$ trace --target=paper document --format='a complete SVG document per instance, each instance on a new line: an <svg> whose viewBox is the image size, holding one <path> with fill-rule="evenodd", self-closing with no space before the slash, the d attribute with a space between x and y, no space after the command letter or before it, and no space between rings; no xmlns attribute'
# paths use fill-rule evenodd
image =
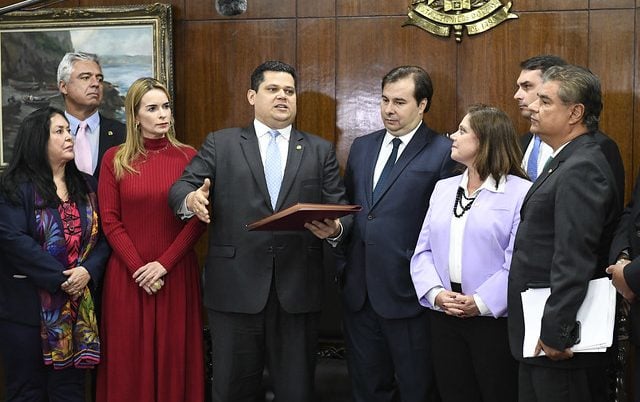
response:
<svg viewBox="0 0 640 402"><path fill-rule="evenodd" d="M616 291L609 278L604 277L598 279L590 280L586 296L577 313L577 319L580 323L580 341L570 349L575 352L604 352L612 343L615 318ZM535 288L521 292L524 319L525 323L525 333L523 345L523 357L533 357L535 349L541 330L541 320L547 299L550 295L550 288ZM540 355L545 355L542 351Z"/></svg>

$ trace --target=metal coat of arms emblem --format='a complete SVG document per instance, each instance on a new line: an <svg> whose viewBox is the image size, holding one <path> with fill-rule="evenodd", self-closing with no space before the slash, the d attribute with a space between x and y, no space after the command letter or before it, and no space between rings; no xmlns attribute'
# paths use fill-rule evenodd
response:
<svg viewBox="0 0 640 402"><path fill-rule="evenodd" d="M413 0L408 13L408 19L403 25L413 25L439 36L448 37L453 29L456 42L461 43L463 28L466 28L468 35L474 35L488 30L509 19L518 19L517 15L509 12L512 5L510 1L505 4L499 0Z"/></svg>

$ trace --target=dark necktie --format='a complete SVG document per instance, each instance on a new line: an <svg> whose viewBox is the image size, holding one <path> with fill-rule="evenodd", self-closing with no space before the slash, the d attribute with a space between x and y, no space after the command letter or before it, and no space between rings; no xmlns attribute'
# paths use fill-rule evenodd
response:
<svg viewBox="0 0 640 402"><path fill-rule="evenodd" d="M548 169L552 162L554 158L552 157L554 156L550 156L545 163L543 167L542 172L543 174Z"/></svg>
<svg viewBox="0 0 640 402"><path fill-rule="evenodd" d="M392 141L393 147L392 151L389 157L384 166L379 178L373 191L373 202L375 203L378 199L380 195L380 192L383 186L384 182L390 173L396 161L398 152L399 146L402 142L399 138L394 138Z"/></svg>
<svg viewBox="0 0 640 402"><path fill-rule="evenodd" d="M527 174L530 178L532 182L535 181L538 175L538 159L540 147L540 141L541 143L540 136L534 135L533 140L534 140L532 150L529 156L527 164Z"/></svg>

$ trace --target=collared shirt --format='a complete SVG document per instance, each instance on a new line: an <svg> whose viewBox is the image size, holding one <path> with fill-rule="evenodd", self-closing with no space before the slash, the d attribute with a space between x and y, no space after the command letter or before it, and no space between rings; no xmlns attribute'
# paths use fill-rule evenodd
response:
<svg viewBox="0 0 640 402"><path fill-rule="evenodd" d="M266 156L266 152L271 136L268 132L273 130L258 120L254 118L254 127L258 141L261 158L264 167ZM290 125L282 129L277 129L280 133L276 140L281 156L281 167L284 175L288 152L288 146L292 128L292 126ZM193 212L189 211L186 205L186 195L181 207L177 213L182 219L188 219L195 215Z"/></svg>
<svg viewBox="0 0 640 402"><path fill-rule="evenodd" d="M261 158L264 167L265 164L267 149L269 143L272 137L269 133L269 131L273 130L258 120L254 118L254 127L258 140ZM284 174L288 153L288 149L292 126L290 125L282 129L277 130L281 134L275 138L280 153L282 174Z"/></svg>
<svg viewBox="0 0 640 402"><path fill-rule="evenodd" d="M396 158L396 162L399 159L406 146L411 140L422 123L421 121L413 130L403 136L397 137L391 134L387 131L383 139L382 144L374 170L373 183L372 189L375 187L385 165L392 152L393 148L392 140L398 137L401 141Z"/></svg>
<svg viewBox="0 0 640 402"><path fill-rule="evenodd" d="M95 172L98 163L99 147L100 119L99 112L97 109L96 111L84 121L87 123L86 132L91 148L92 166L92 172ZM79 128L80 120L65 111L65 115L69 121L71 134L74 136L74 152L76 142L75 138Z"/></svg>
<svg viewBox="0 0 640 402"><path fill-rule="evenodd" d="M543 141L541 141L538 155L537 174L537 178L541 175L546 162L553 152L553 149L547 144ZM528 161L532 151L533 147L534 139L534 135L528 145L524 154L522 162L522 167L525 172L527 172Z"/></svg>
<svg viewBox="0 0 640 402"><path fill-rule="evenodd" d="M467 212L459 218L452 214L450 230L449 267L450 281L456 283L462 283L462 269L463 241L465 228L468 216ZM467 189L468 183L468 169L462 175L459 187L463 189L466 197L471 198L476 197L484 190L496 193L504 193L505 189L506 177L502 176L497 184L491 175L487 177L480 187L470 194ZM491 315L491 311L482 300L478 294L474 294L473 297L481 315L487 316ZM438 286L433 288L426 294L426 298L432 306L437 307L435 304L435 297L445 288Z"/></svg>
<svg viewBox="0 0 640 402"><path fill-rule="evenodd" d="M555 158L571 141L569 141L567 142L559 147L559 148L554 151L553 152L550 156L551 158ZM546 160L545 161L546 163Z"/></svg>

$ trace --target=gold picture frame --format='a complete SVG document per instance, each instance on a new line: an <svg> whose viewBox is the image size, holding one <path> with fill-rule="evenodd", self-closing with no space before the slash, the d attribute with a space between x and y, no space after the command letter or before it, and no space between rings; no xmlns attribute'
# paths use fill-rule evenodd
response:
<svg viewBox="0 0 640 402"><path fill-rule="evenodd" d="M40 107L50 105L64 110L64 104L57 88L57 67L65 53L79 51L97 54L100 59L105 81L103 104L100 110L104 115L124 121L123 101L130 84L137 78L150 75L165 83L173 96L173 62L172 17L171 4L157 4L90 8L56 8L13 12L0 16L0 99L2 103L0 114L0 170L6 167L12 155L14 141L20 123L25 116Z"/></svg>

